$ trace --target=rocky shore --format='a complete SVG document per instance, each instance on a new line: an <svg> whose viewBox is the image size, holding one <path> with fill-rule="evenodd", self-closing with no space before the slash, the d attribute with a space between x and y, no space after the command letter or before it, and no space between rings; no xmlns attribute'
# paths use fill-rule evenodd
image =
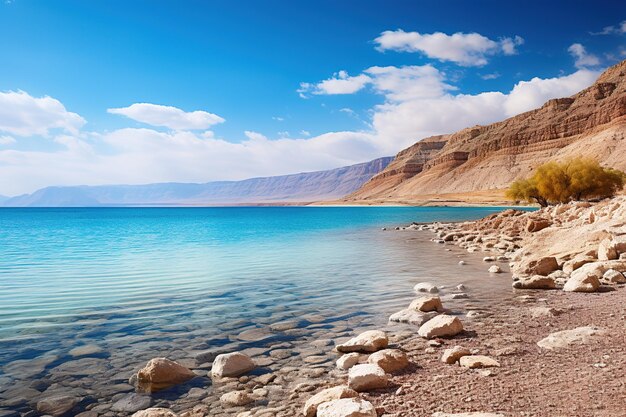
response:
<svg viewBox="0 0 626 417"><path fill-rule="evenodd" d="M312 340L302 353L304 366L293 366L286 362L294 353L291 343L273 344L271 350L251 348L240 352L198 352L194 361L157 357L137 368L111 403L93 402L85 407L78 405L85 399L67 395L51 395L39 400L30 416L132 417L193 417L216 416L258 417L374 417L435 416L439 417L554 416L626 416L626 276L626 196L593 204L575 203L532 211L506 210L475 222L418 224L397 228L389 233L429 233L446 262L458 263L459 284L451 287L421 281L412 288L416 299L389 317L390 326ZM499 303L481 304L472 300L472 289L462 283L463 269L470 263L481 263L487 280L498 282L512 276L511 297ZM297 322L273 323L275 330L298 336ZM185 393L154 400L151 394L184 385ZM204 383L193 385L200 378L210 378L211 395ZM93 355L88 346L75 355ZM458 248L468 252L464 257Z"/></svg>

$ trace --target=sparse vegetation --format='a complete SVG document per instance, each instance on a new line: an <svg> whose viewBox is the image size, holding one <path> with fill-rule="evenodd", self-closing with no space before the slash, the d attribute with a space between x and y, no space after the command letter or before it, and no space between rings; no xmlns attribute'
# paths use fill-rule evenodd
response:
<svg viewBox="0 0 626 417"><path fill-rule="evenodd" d="M544 207L551 204L566 203L570 201L599 199L610 197L623 189L626 176L624 172L615 169L602 167L596 160L584 158L577 158L561 162L549 162L539 166L529 178L518 180L512 183L507 193L507 197L519 201L535 202Z"/></svg>

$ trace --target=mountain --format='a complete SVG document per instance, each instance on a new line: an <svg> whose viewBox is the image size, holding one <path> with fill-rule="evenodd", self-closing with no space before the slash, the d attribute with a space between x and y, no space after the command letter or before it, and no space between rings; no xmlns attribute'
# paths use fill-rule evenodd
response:
<svg viewBox="0 0 626 417"><path fill-rule="evenodd" d="M0 205L4 202L10 198L11 197L3 196L5 195L0 195Z"/></svg>
<svg viewBox="0 0 626 417"><path fill-rule="evenodd" d="M393 157L385 157L368 162L330 170L272 177L256 178L239 181L223 181L200 184L190 183L167 183L140 185L75 186L61 187L47 187L30 194L10 198L0 205L26 207L61 207L121 205L220 205L235 204L308 202L338 199L355 191L374 175L384 169Z"/></svg>
<svg viewBox="0 0 626 417"><path fill-rule="evenodd" d="M445 194L462 199L472 195L485 197L502 196L502 192L492 192L504 189L514 180L527 175L538 165L549 160L580 156L595 158L605 165L626 171L626 60L604 71L592 86L571 97L550 100L540 108L485 126L474 126L452 134L429 137L400 152L384 171L375 176L357 191L341 201L359 203L417 202Z"/></svg>

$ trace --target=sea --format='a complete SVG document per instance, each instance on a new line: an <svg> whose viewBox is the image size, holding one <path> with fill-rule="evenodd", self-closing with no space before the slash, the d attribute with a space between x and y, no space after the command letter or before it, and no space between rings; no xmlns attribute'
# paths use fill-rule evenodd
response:
<svg viewBox="0 0 626 417"><path fill-rule="evenodd" d="M74 412L93 408L93 402L106 405L132 390L127 379L152 357L167 356L205 375L216 352L248 351L267 367L309 363L318 367L333 367L332 345L312 347L311 341L346 337L360 330L387 326L388 315L404 308L415 296L411 287L424 280L449 289L463 283L471 298L452 302L478 306L511 293L509 272L495 276L488 274L479 254L470 254L457 246L432 243L433 233L426 231L395 230L396 226L437 221L447 222L477 219L504 209L498 207L201 207L158 208L0 208L0 417L30 412L40 398L69 391L81 399ZM174 401L192 387L210 387L208 376L170 394L167 401ZM274 346L291 349L292 357L275 359L269 354ZM307 357L329 358L310 361Z"/></svg>

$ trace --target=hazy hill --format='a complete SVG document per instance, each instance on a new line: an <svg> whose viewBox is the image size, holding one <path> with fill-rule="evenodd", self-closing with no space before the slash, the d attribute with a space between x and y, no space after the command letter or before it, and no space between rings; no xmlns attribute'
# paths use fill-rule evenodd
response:
<svg viewBox="0 0 626 417"><path fill-rule="evenodd" d="M33 193L10 198L0 204L5 206L38 207L124 205L214 205L318 201L338 199L355 191L374 175L383 170L393 157L385 157L368 162L330 170L271 177L256 178L240 181L223 181L198 184L192 183L165 183L141 185L75 186L67 187L46 187Z"/></svg>

